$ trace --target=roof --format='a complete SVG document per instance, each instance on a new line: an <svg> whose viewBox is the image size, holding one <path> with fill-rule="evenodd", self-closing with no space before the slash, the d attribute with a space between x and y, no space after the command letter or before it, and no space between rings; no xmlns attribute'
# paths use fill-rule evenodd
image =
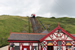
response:
<svg viewBox="0 0 75 50"><path fill-rule="evenodd" d="M75 37L75 34L70 34L74 37Z"/></svg>
<svg viewBox="0 0 75 50"><path fill-rule="evenodd" d="M48 30L46 30L41 33L47 33L48 34L49 33Z"/></svg>
<svg viewBox="0 0 75 50"><path fill-rule="evenodd" d="M46 35L44 32L44 34L38 33L16 33L12 32L9 37L8 40L26 40L30 41L31 40L36 41L34 40L38 41Z"/></svg>
<svg viewBox="0 0 75 50"><path fill-rule="evenodd" d="M75 37L75 35L71 35L74 37Z"/></svg>
<svg viewBox="0 0 75 50"><path fill-rule="evenodd" d="M58 25L57 27L45 36L44 37L40 39L40 43L41 42L50 35L54 33L54 32L60 28L62 32L69 36L70 37L75 40L74 34L73 36L69 33L67 32Z"/></svg>
<svg viewBox="0 0 75 50"><path fill-rule="evenodd" d="M47 35L47 30L46 30L41 33L19 33L11 32L10 35L8 39L10 41L15 40L19 40L32 41L39 41L39 39L41 43L46 37L47 37L53 33L60 28L62 32L69 36L70 37L75 40L75 34L70 34L63 29L59 26L56 27L56 28L49 33Z"/></svg>

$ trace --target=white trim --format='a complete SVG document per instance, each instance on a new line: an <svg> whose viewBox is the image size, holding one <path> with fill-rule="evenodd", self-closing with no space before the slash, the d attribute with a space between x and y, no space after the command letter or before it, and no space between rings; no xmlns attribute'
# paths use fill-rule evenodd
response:
<svg viewBox="0 0 75 50"><path fill-rule="evenodd" d="M23 43L23 46L28 46L30 44L28 43Z"/></svg>
<svg viewBox="0 0 75 50"><path fill-rule="evenodd" d="M14 43L15 46L19 46L19 43Z"/></svg>
<svg viewBox="0 0 75 50"><path fill-rule="evenodd" d="M33 46L38 46L38 43L33 43Z"/></svg>

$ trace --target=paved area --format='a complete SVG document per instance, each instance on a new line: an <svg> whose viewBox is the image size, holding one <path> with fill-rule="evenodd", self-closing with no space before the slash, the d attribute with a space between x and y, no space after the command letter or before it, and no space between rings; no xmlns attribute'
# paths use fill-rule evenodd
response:
<svg viewBox="0 0 75 50"><path fill-rule="evenodd" d="M8 46L6 46L1 48L0 49L1 50L8 50Z"/></svg>

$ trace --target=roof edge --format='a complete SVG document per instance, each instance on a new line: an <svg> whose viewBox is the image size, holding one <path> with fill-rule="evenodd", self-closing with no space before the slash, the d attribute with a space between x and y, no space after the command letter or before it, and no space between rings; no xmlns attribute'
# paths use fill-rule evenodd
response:
<svg viewBox="0 0 75 50"><path fill-rule="evenodd" d="M60 28L62 32L63 32L69 36L74 40L75 40L75 37L74 37L69 33L63 29L58 25L57 27L47 34L47 35L40 39L40 43L41 42L50 35Z"/></svg>

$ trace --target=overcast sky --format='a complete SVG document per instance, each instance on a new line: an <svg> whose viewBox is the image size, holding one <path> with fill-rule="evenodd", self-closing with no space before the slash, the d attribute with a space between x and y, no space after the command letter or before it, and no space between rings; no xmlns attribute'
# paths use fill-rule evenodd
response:
<svg viewBox="0 0 75 50"><path fill-rule="evenodd" d="M0 15L4 15L2 14L8 15L12 15L25 16L29 16L34 13L35 14L37 15L35 16L51 17L53 16L58 17L66 17L64 16L70 17L74 17L75 19L75 0L1 0L0 3Z"/></svg>

